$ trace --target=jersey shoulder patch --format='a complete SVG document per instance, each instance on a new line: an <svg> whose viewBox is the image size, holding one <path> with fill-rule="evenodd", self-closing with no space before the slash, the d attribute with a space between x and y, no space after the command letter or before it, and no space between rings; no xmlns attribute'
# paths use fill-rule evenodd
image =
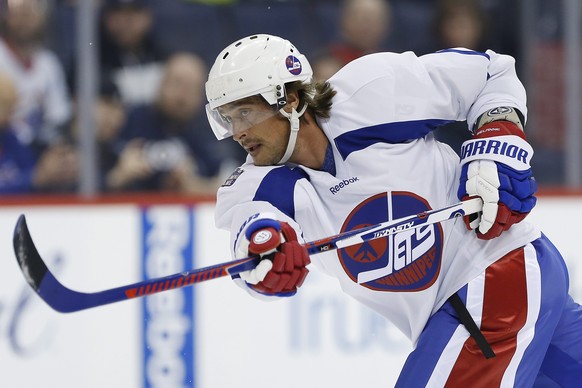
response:
<svg viewBox="0 0 582 388"><path fill-rule="evenodd" d="M222 187L227 187L232 186L241 175L244 171L244 169L240 167L237 167L221 186Z"/></svg>

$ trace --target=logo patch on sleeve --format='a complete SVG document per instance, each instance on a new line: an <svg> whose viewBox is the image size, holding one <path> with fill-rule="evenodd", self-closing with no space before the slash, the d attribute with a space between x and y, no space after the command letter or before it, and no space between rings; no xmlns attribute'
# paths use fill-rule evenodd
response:
<svg viewBox="0 0 582 388"><path fill-rule="evenodd" d="M221 187L225 187L232 186L239 177L244 171L243 169L239 167L240 168L236 168L233 172L225 181L222 185Z"/></svg>

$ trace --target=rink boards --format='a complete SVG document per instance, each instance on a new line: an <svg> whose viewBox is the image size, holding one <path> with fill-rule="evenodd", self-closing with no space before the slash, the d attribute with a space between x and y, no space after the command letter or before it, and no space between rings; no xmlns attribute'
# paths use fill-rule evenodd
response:
<svg viewBox="0 0 582 388"><path fill-rule="evenodd" d="M79 291L93 292L188 269L206 266L229 260L228 234L214 227L212 203L161 205L121 203L80 205L0 205L0 386L13 387L57 386L62 387L151 387L246 388L393 385L411 346L395 328L382 318L343 295L334 280L313 270L297 297L274 302L262 302L248 296L227 278L217 279L186 288L70 314L60 314L47 307L27 286L17 265L11 247L12 230L19 214L26 214L30 230L40 253L56 276L67 286ZM581 235L577 220L582 218L582 197L542 197L531 216L562 251L570 268L571 294L582 301L582 257L579 246Z"/></svg>

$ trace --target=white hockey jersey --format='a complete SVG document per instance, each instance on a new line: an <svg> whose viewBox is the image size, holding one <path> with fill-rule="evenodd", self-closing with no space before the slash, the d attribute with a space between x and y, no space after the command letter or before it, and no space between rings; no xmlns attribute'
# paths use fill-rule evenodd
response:
<svg viewBox="0 0 582 388"><path fill-rule="evenodd" d="M460 172L459 159L450 147L435 140L431 132L441 125L466 119L472 124L481 113L498 106L512 106L526 114L524 88L516 76L513 58L490 51L484 53L455 49L418 57L412 53L379 53L360 58L347 65L329 80L337 93L333 100L330 118L318 121L331 143L335 164L336 174L295 165L256 167L250 159L236 171L219 190L216 211L216 226L231 231L233 248L236 235L249 217L258 212L275 212L280 219L291 223L307 242L369 225L456 203ZM541 231L524 220L499 237L489 241L478 240L474 232L467 230L462 220L457 219L382 238L337 251L314 255L311 259L315 265L336 278L345 292L389 319L415 343L429 317L456 291L505 254L539 237Z"/></svg>

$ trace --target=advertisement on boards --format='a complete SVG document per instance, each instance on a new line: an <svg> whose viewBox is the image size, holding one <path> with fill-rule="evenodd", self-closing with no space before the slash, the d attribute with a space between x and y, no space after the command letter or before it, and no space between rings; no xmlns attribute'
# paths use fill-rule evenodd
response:
<svg viewBox="0 0 582 388"><path fill-rule="evenodd" d="M12 232L19 214L25 213L33 239L48 267L63 284L77 291L94 292L230 260L229 233L215 229L213 204L139 206L132 204L114 205L0 206L0 386L13 387L149 387L242 388L393 385L411 347L407 340L386 320L344 295L335 280L312 269L303 287L295 297L269 302L254 299L227 277L220 278L179 289L68 314L58 313L46 305L25 282L12 251ZM582 283L574 280L582 278L582 258L577 243L579 235L573 221L582 215L582 198L542 198L530 217L539 224L564 255L570 269L571 293L578 301L582 299Z"/></svg>

